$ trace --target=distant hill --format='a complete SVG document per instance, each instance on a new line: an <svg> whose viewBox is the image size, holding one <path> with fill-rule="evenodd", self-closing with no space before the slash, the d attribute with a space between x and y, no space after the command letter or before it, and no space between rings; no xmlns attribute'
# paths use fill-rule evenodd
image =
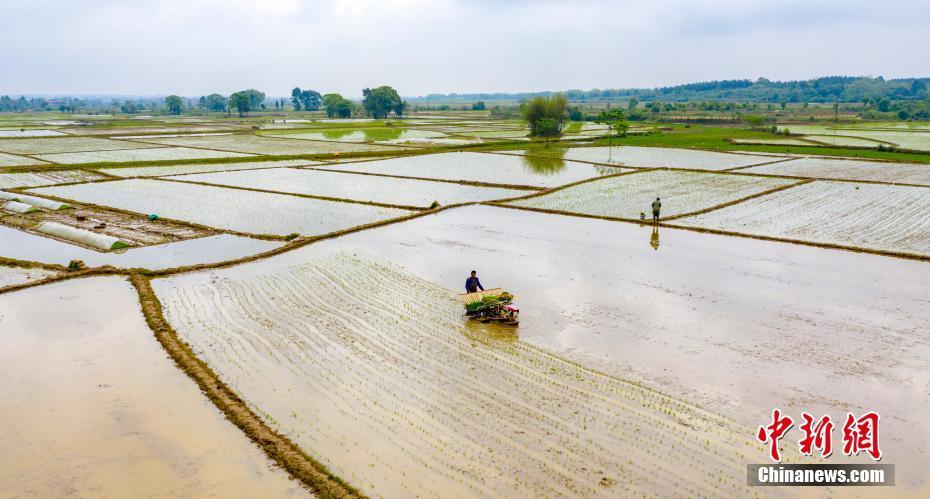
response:
<svg viewBox="0 0 930 499"><path fill-rule="evenodd" d="M921 100L929 97L927 88L930 83L930 78L885 79L881 77L828 76L809 80L793 81L773 81L763 78L756 80L724 80L694 83L649 89L641 88L577 90L561 91L572 102L626 100L634 96L641 101L730 101L771 103L794 102L828 103L837 102L860 102L865 99L874 100L885 99L894 100ZM512 101L539 95L551 95L554 91L519 93L435 94L407 99L412 102L437 102Z"/></svg>

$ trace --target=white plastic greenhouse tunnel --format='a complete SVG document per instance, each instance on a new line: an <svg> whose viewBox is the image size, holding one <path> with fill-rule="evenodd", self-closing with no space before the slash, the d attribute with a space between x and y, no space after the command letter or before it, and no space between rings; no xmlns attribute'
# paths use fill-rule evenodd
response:
<svg viewBox="0 0 930 499"><path fill-rule="evenodd" d="M43 222L35 228L36 231L87 246L107 251L125 248L129 247L129 244L109 235L101 234L54 222Z"/></svg>
<svg viewBox="0 0 930 499"><path fill-rule="evenodd" d="M61 210L71 208L67 204L45 198L21 194L17 194L15 199L21 202L30 204L37 207L52 210Z"/></svg>
<svg viewBox="0 0 930 499"><path fill-rule="evenodd" d="M32 205L24 203L17 201L12 200L6 202L0 206L3 210L8 212L20 214L30 213L40 211L39 209Z"/></svg>
<svg viewBox="0 0 930 499"><path fill-rule="evenodd" d="M44 198L29 195L0 191L0 201L17 201L30 204L34 206L51 210L60 210L70 208L70 206L64 203Z"/></svg>

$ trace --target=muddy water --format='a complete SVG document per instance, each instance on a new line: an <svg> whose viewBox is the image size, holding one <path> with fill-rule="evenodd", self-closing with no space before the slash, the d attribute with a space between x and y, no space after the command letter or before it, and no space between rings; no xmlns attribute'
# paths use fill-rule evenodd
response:
<svg viewBox="0 0 930 499"><path fill-rule="evenodd" d="M926 486L930 464L930 313L930 263L677 230L652 231L652 227L485 207L466 207L329 241L274 259L278 265L302 261L326 246L357 249L387 258L428 280L458 291L469 271L476 268L485 287L503 286L518 295L522 311L519 338L606 372L638 381L753 426L763 423L776 405L799 419L801 411L827 413L841 422L847 410L859 413L874 409L882 415L883 462L897 464L897 481L912 492ZM762 446L752 448L747 462L764 462ZM838 451L830 461L843 461Z"/></svg>
<svg viewBox="0 0 930 499"><path fill-rule="evenodd" d="M39 269L0 266L0 288L29 282L49 277L54 276L55 272Z"/></svg>
<svg viewBox="0 0 930 499"><path fill-rule="evenodd" d="M152 270L157 270L203 263L212 263L239 258L268 251L284 243L254 239L226 234L192 239L159 245L134 248L121 252L100 252L4 226L0 226L0 256L22 260L63 265L67 265L73 259L83 260L90 267L109 265L125 268L146 268Z"/></svg>
<svg viewBox="0 0 930 499"><path fill-rule="evenodd" d="M55 497L70 496L125 497L129 496L234 497L306 496L306 492L288 479L286 472L272 466L263 453L221 415L197 389L171 362L144 323L133 288L124 280L114 277L71 281L0 296L0 446L0 497Z"/></svg>

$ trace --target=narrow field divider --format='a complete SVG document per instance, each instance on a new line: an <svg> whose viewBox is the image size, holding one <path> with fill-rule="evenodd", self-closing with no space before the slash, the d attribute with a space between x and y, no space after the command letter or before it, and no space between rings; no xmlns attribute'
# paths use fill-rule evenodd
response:
<svg viewBox="0 0 930 499"><path fill-rule="evenodd" d="M329 471L325 466L303 451L288 439L271 428L228 386L195 354L189 345L182 340L164 317L161 304L154 292L148 277L135 273L129 276L130 283L134 286L138 294L141 309L148 325L161 345L181 370L191 378L229 421L238 427L274 461L321 498L338 498L365 497L360 492Z"/></svg>

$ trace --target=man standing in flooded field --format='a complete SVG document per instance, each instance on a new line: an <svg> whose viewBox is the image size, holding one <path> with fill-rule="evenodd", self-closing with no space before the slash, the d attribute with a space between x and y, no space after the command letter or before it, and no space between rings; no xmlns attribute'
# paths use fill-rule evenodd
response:
<svg viewBox="0 0 930 499"><path fill-rule="evenodd" d="M477 292L479 289L483 291L484 289L480 282L478 278L475 270L472 270L469 278L466 279L465 287L467 292L470 293Z"/></svg>
<svg viewBox="0 0 930 499"><path fill-rule="evenodd" d="M655 201L652 202L652 206L653 220L654 223L658 223L659 219L661 206L661 202L658 196Z"/></svg>

